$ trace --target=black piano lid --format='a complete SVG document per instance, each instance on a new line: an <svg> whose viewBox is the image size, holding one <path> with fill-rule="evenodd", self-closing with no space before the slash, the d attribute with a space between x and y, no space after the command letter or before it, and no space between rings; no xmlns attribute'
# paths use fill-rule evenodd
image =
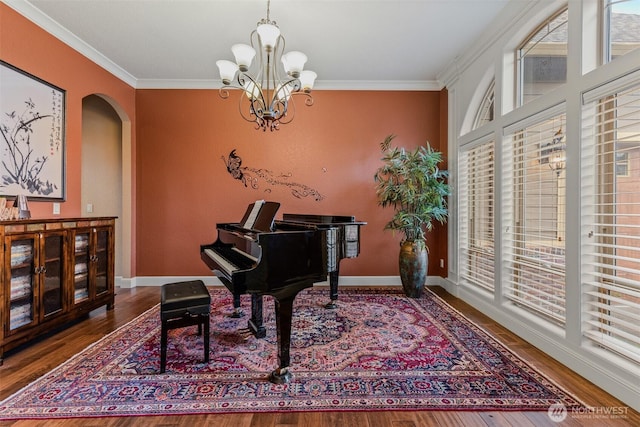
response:
<svg viewBox="0 0 640 427"><path fill-rule="evenodd" d="M329 215L307 214L295 214L285 213L283 216L283 221L296 222L320 224L358 224L363 225L367 223L355 220L355 216L339 215Z"/></svg>

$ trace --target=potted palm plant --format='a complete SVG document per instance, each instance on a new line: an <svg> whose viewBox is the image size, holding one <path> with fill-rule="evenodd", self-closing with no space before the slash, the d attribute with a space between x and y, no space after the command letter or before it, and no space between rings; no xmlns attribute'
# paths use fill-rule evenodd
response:
<svg viewBox="0 0 640 427"><path fill-rule="evenodd" d="M448 217L447 198L450 194L450 187L447 183L448 171L438 168L443 159L442 153L434 150L428 142L412 151L408 151L403 148L390 147L395 135L389 135L380 144L383 155L381 160L385 163L375 172L376 192L379 205L383 207L392 206L395 212L390 221L385 225L385 229L403 233L399 258L399 270L404 292L408 297L417 298L421 296L427 278L428 254L425 232L432 230L434 220L444 224Z"/></svg>

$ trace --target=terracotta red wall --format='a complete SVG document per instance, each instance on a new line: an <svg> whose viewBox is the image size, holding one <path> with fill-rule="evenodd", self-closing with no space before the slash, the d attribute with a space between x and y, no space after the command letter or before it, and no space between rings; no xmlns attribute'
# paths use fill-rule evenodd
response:
<svg viewBox="0 0 640 427"><path fill-rule="evenodd" d="M440 92L315 91L313 107L305 107L299 97L294 121L273 133L254 130L253 125L242 120L238 111L238 92L226 100L219 98L217 90L137 90L138 189L138 216L138 275L204 275L211 274L200 259L199 244L214 242L217 222L239 222L249 202L259 199L281 202L278 218L285 212L351 215L369 224L362 229L361 253L358 258L341 262L341 275L369 276L398 275L397 262L400 236L383 230L392 213L377 206L373 178L375 171L381 164L379 143L391 132L397 135L396 142L410 148L429 140L434 147L444 149L442 132L446 127L446 104L442 109L442 100L447 98ZM277 184L270 184L266 178L257 179L257 189L246 185L229 175L224 160L234 148L244 167L268 171ZM429 275L443 275L446 271L439 268L439 258L446 258L446 232L434 232L428 243L432 246ZM299 197L292 195L290 183L302 183L318 191L324 198L318 201L311 196Z"/></svg>
<svg viewBox="0 0 640 427"><path fill-rule="evenodd" d="M61 217L80 216L81 208L81 179L80 181L82 99L91 94L103 94L113 99L126 113L135 129L135 89L120 80L4 4L0 2L0 59L65 90L66 96L66 201L61 204ZM33 218L47 218L52 216L52 203L29 201L29 207ZM132 146L135 147L135 134L132 138Z"/></svg>
<svg viewBox="0 0 640 427"><path fill-rule="evenodd" d="M66 90L66 200L61 206L61 216L77 216L81 213L80 180L82 98L90 94L101 94L112 98L128 115L132 125L133 195L132 276L193 275L211 274L200 260L199 245L215 240L215 223L238 221L249 203L257 199L275 200L283 204L279 212L353 215L369 224L362 229L362 250L359 258L343 261L341 273L345 275L396 275L399 236L382 230L392 213L377 206L374 190L373 174L380 165L379 142L390 133L397 134L396 142L410 148L429 140L433 146L446 152L446 92L315 91L315 106L307 108L299 101L294 122L273 133L256 131L239 117L236 94L223 101L215 90L135 90L0 2L0 59ZM229 175L224 160L234 148L246 167L270 171L275 184L259 178L256 188L247 187ZM430 235L430 275L445 275L446 270L439 267L440 258L446 259L446 231L444 227ZM292 184L303 184L316 190L323 196L322 200L291 195ZM50 202L30 202L32 217L51 217L52 208Z"/></svg>

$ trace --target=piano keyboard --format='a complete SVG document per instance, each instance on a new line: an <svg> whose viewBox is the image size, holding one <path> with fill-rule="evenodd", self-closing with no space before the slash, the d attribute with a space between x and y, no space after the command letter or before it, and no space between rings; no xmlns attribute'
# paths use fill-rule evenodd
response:
<svg viewBox="0 0 640 427"><path fill-rule="evenodd" d="M205 249L204 252L212 259L229 275L238 270L250 268L255 263L259 260L256 258L239 250L234 247L231 248L219 247L215 251L211 249Z"/></svg>

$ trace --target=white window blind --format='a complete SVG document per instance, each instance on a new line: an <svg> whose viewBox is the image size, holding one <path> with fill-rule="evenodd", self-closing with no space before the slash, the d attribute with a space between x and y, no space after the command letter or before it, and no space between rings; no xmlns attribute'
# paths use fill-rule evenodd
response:
<svg viewBox="0 0 640 427"><path fill-rule="evenodd" d="M505 228L503 234L503 260L506 273L503 282L505 296L518 305L534 313L540 317L561 325L565 323L565 169L565 114L554 109L554 116L535 121L527 120L519 130L507 135L503 152L503 211ZM518 129L517 123L509 129Z"/></svg>
<svg viewBox="0 0 640 427"><path fill-rule="evenodd" d="M640 363L640 143L640 82L634 86L618 89L607 94L601 88L598 99L589 99L583 109L582 175L582 190L583 264L582 268L583 332L585 337L600 346Z"/></svg>
<svg viewBox="0 0 640 427"><path fill-rule="evenodd" d="M460 265L459 276L467 283L473 286L494 291L494 212L495 208L494 199L494 168L495 162L494 141L490 140L479 144L473 144L472 148L463 147L459 159L459 222Z"/></svg>

